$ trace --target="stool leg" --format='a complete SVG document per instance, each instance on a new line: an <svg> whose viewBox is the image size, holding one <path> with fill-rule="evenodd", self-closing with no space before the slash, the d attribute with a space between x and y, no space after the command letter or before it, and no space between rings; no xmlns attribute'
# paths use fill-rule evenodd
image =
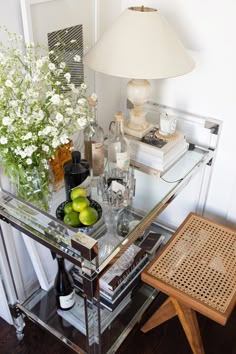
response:
<svg viewBox="0 0 236 354"><path fill-rule="evenodd" d="M161 306L148 320L142 327L141 330L144 334L145 333L168 320L177 315L177 313L169 297Z"/></svg>
<svg viewBox="0 0 236 354"><path fill-rule="evenodd" d="M170 297L172 303L176 311L183 328L189 343L194 354L204 354L204 350L201 338L200 332L196 315L196 312L187 306L182 303L181 303L172 297Z"/></svg>

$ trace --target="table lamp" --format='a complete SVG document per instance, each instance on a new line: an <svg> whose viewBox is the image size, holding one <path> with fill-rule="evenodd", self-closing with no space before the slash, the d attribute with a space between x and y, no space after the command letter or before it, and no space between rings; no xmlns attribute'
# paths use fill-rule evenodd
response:
<svg viewBox="0 0 236 354"><path fill-rule="evenodd" d="M141 138L152 129L152 125L146 120L146 114L144 106L150 96L151 90L151 85L148 79L161 79L179 76L189 72L193 69L194 63L173 30L158 10L142 6L140 7L132 7L125 10L87 53L84 58L84 62L91 68L96 71L106 74L131 79L127 85L127 96L133 105L131 110L129 119L125 122L125 133Z"/></svg>

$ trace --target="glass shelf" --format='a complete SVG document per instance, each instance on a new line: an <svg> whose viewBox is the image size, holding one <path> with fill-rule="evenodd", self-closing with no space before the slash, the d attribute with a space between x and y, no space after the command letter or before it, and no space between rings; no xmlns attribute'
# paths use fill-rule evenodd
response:
<svg viewBox="0 0 236 354"><path fill-rule="evenodd" d="M27 315L27 317L45 328L55 336L61 340L68 346L79 352L87 350L86 345L87 345L86 336L57 314L55 295L52 289L47 292L39 288L29 299L23 303L17 305L20 310ZM132 298L136 300L131 301L116 317L105 331L101 334L102 354L114 353L114 347L118 347L121 342L124 331L126 331L126 335L132 329L137 320L146 310L158 293L155 289L145 284L140 283L133 292Z"/></svg>
<svg viewBox="0 0 236 354"><path fill-rule="evenodd" d="M134 198L132 208L134 212L140 216L140 222L129 233L125 238L120 239L117 246L99 266L94 263L92 268L96 267L98 272L103 269L112 258L129 242L133 242L141 234L169 203L181 190L186 183L197 173L199 169L207 164L212 158L214 152L197 148L192 151L188 151L160 178L135 170L136 186L136 194ZM81 255L83 256L80 249L74 249L71 245L71 240L75 234L76 230L64 224L53 216L43 212L10 194L6 191L0 190L0 214L17 228L37 241L58 253L63 252L66 258L76 264L81 266ZM102 220L95 230L83 235L84 242L94 247L98 238L102 236L104 229L104 225ZM56 196L54 203L54 211L57 204L58 206L64 197L64 192L62 189ZM92 198L96 199L95 193Z"/></svg>

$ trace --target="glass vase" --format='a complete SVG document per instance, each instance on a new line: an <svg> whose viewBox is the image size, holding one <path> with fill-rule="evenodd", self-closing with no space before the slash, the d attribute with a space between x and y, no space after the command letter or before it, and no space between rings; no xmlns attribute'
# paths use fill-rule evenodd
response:
<svg viewBox="0 0 236 354"><path fill-rule="evenodd" d="M45 211L50 211L51 207L52 198L54 187L54 177L49 164L41 164L43 165L35 166L26 168L18 167L17 175L12 181L16 188L16 195L24 199L24 200Z"/></svg>

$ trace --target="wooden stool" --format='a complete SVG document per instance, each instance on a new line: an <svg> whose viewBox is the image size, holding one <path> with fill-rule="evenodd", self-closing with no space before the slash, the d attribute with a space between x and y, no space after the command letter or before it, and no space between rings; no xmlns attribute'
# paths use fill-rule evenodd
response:
<svg viewBox="0 0 236 354"><path fill-rule="evenodd" d="M236 299L236 231L193 213L191 212L162 250L143 272L141 276L143 281L169 295L169 297L144 325L141 329L144 333L150 330L178 314L178 316L194 354L204 354L204 350L195 311L197 311L220 324L225 325L234 307Z"/></svg>

